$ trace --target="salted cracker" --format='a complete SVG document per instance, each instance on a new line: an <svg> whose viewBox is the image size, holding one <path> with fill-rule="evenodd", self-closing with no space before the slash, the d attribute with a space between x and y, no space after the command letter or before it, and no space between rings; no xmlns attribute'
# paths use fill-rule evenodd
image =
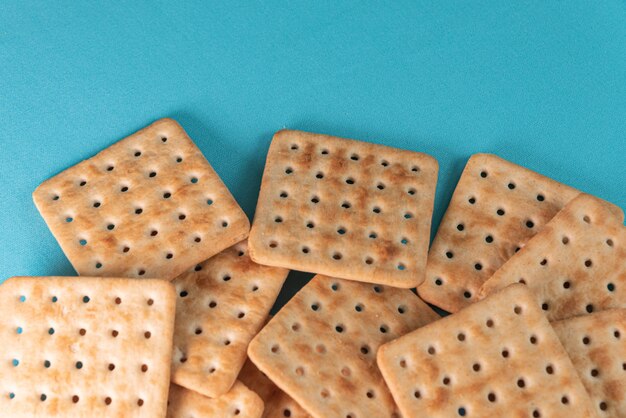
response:
<svg viewBox="0 0 626 418"><path fill-rule="evenodd" d="M171 119L161 119L82 162L45 181L33 193L34 202L48 226L77 272L81 275L112 277L152 277L172 279L187 269L247 237L249 221L222 181L180 125Z"/></svg>
<svg viewBox="0 0 626 418"><path fill-rule="evenodd" d="M170 388L167 413L167 418L187 418L194 417L227 418L237 417L238 418L261 418L263 411L263 402L259 396L248 388L242 383L237 380L230 391L216 398L209 398L191 390L172 384Z"/></svg>
<svg viewBox="0 0 626 418"><path fill-rule="evenodd" d="M0 362L0 409L2 416L15 418L38 417L165 417L169 382L175 309L175 296L173 286L166 281L153 279L144 280L109 278L13 277L0 286L0 337L2 358Z"/></svg>
<svg viewBox="0 0 626 418"><path fill-rule="evenodd" d="M406 288L414 287L423 281L425 269L438 167L436 160L426 154L391 148L385 146L329 136L282 129L274 135L268 154L255 216L249 242L252 259L259 263L360 281L378 283Z"/></svg>
<svg viewBox="0 0 626 418"><path fill-rule="evenodd" d="M378 365L403 415L407 417L529 417L590 417L595 416L590 400L570 360L549 323L527 289L523 285L515 284L488 298L382 346L378 353Z"/></svg>
<svg viewBox="0 0 626 418"><path fill-rule="evenodd" d="M615 206L592 196L582 194L573 200L561 211L536 235L526 245L521 251L506 262L482 287L481 296L487 295L512 283L519 282L528 286L551 321L611 308L626 308L626 228L623 224L624 213Z"/></svg>
<svg viewBox="0 0 626 418"><path fill-rule="evenodd" d="M250 358L260 370L310 414L315 417L397 417L397 409L376 365L376 351L380 345L438 318L436 314L410 290L345 280L317 275L307 284L279 311L251 342L248 352Z"/></svg>
<svg viewBox="0 0 626 418"><path fill-rule="evenodd" d="M552 326L569 355L584 385L591 397L599 417L616 418L626 417L626 309L612 309L588 315L554 322Z"/></svg>
<svg viewBox="0 0 626 418"><path fill-rule="evenodd" d="M418 294L426 301L450 312L454 312L476 301L480 287L502 264L514 254L561 209L580 192L530 170L490 154L475 154L468 161L455 190L447 210L442 220L429 253L425 281L418 289Z"/></svg>
<svg viewBox="0 0 626 418"><path fill-rule="evenodd" d="M247 357L246 351L249 343L263 325L288 273L286 269L258 265L249 258L246 242L241 242L191 269L173 281L178 297L174 344L174 354L172 358L172 382L212 398L217 397L229 391Z"/></svg>
<svg viewBox="0 0 626 418"><path fill-rule="evenodd" d="M253 391L259 395L265 404L265 407L262 418L281 418L285 417L296 418L308 418L310 417L303 408L288 395L279 388L266 376L248 359L240 372L238 379L249 387Z"/></svg>

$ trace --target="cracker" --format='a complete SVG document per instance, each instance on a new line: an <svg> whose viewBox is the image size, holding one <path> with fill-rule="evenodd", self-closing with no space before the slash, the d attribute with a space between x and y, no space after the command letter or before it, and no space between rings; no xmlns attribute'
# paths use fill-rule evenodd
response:
<svg viewBox="0 0 626 418"><path fill-rule="evenodd" d="M626 229L623 225L624 214L615 206L589 195L581 194L556 215L523 249L504 264L482 287L481 296L486 295L515 282L525 283L531 290L551 321L589 313L610 308L626 308Z"/></svg>
<svg viewBox="0 0 626 418"><path fill-rule="evenodd" d="M490 154L476 154L470 158L462 174L436 235L429 253L425 281L418 289L418 294L426 301L450 312L454 312L476 301L480 286L531 237L538 231L569 201L579 193L574 189L527 169Z"/></svg>
<svg viewBox="0 0 626 418"><path fill-rule="evenodd" d="M378 364L392 394L404 416L447 417L587 417L595 416L589 397L570 360L549 323L527 289L523 285L515 284L504 290L457 313L430 324L381 347L378 353Z"/></svg>
<svg viewBox="0 0 626 418"><path fill-rule="evenodd" d="M410 290L332 278L318 275L300 290L270 321L252 341L248 350L248 355L258 368L311 415L315 417L396 417L396 407L376 365L376 351L380 345L438 318L436 314Z"/></svg>
<svg viewBox="0 0 626 418"><path fill-rule="evenodd" d="M391 148L385 146L329 136L283 129L275 134L269 150L250 239L251 258L259 263L318 273L341 278L408 288L414 287L423 281L427 254L438 166L435 159L425 154Z"/></svg>
<svg viewBox="0 0 626 418"><path fill-rule="evenodd" d="M35 204L74 268L81 275L112 277L154 277L171 279L197 263L246 238L249 228L249 221L226 187L181 126L171 119L161 119L104 150L95 156L68 169L41 184L33 194Z"/></svg>
<svg viewBox="0 0 626 418"><path fill-rule="evenodd" d="M172 381L209 397L215 398L227 392L234 383L247 357L246 351L250 341L262 327L289 271L284 269L259 265L251 261L247 253L247 243L241 242L193 268L174 280L178 296L172 367Z"/></svg>
<svg viewBox="0 0 626 418"><path fill-rule="evenodd" d="M165 417L169 383L175 308L174 287L166 281L153 279L144 280L109 278L13 277L0 286L0 335L2 358L0 362L0 412L5 417Z"/></svg>
<svg viewBox="0 0 626 418"><path fill-rule="evenodd" d="M234 417L243 418L261 418L263 411L263 402L259 396L248 388L242 383L237 381L229 392L217 398L212 399L195 392L176 385L172 384L170 388L167 413L167 418L211 417L212 418L230 418Z"/></svg>
<svg viewBox="0 0 626 418"><path fill-rule="evenodd" d="M552 323L556 333L569 355L600 416L610 418L626 417L626 341L626 309L614 309Z"/></svg>
<svg viewBox="0 0 626 418"><path fill-rule="evenodd" d="M244 365L239 376L239 380L245 384L252 390L259 395L264 402L265 406L263 414L263 418L281 418L285 417L298 418L308 418L310 417L303 408L288 395L280 389L249 360Z"/></svg>

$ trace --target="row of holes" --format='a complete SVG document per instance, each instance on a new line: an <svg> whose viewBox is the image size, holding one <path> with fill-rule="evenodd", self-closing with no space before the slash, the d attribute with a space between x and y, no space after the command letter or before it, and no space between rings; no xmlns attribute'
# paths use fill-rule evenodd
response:
<svg viewBox="0 0 626 418"><path fill-rule="evenodd" d="M24 333L24 329L19 326L15 328L16 334L20 335ZM152 335L153 334L149 331L145 331L143 334L145 339L150 339ZM47 331L49 335L54 335L56 331L53 327L50 327ZM116 338L119 334L120 333L116 330L112 330L111 333L112 337ZM85 336L87 331L83 328L82 327L79 331L79 335L84 336L84 334Z"/></svg>
<svg viewBox="0 0 626 418"><path fill-rule="evenodd" d="M129 192L130 188L127 184L122 184L120 187L119 191L123 193ZM199 181L198 177L194 176L189 178L190 183L195 184L197 184ZM153 178L157 176L157 172L155 171L150 171L147 175L148 178ZM87 185L87 181L86 180L82 180L77 184L81 187L83 187ZM59 200L57 197L56 199L52 199L55 200ZM57 196L59 195L55 195L55 197Z"/></svg>
<svg viewBox="0 0 626 418"><path fill-rule="evenodd" d="M83 303L89 303L91 299L90 297L85 295L81 299ZM146 300L146 305L150 306L154 305L154 299L150 298ZM52 296L49 300L53 303L57 303L59 300L57 296ZM122 300L120 297L116 297L113 301L118 305L122 304ZM26 302L27 298L25 295L21 295L18 299L22 303Z"/></svg>
<svg viewBox="0 0 626 418"><path fill-rule="evenodd" d="M95 208L99 208L102 206L102 202L100 200L96 200L91 204ZM141 207L136 207L133 212L137 215L144 213L144 209ZM205 202L209 206L213 205L215 199L211 198L207 198ZM181 213L177 216L180 220L184 220L186 216L185 214ZM169 199L170 196L171 198L171 194L169 192L164 195L164 198ZM73 220L74 219L68 216L66 219L66 222L72 222ZM165 197L166 195L169 197Z"/></svg>
<svg viewBox="0 0 626 418"><path fill-rule="evenodd" d="M341 226L336 229L336 233L340 235L344 235L349 232L346 227ZM370 231L367 235L369 239L375 239L379 237L378 233L374 231ZM316 225L313 221L308 221L305 226L309 229L314 229ZM283 217L277 216L274 220L275 223L283 223L284 221ZM399 240L402 245L407 245L410 241L404 237Z"/></svg>
<svg viewBox="0 0 626 418"><path fill-rule="evenodd" d="M103 400L104 404L108 406L112 404L113 400L111 397L105 397ZM71 399L72 403L76 404L80 402L80 397L77 395L73 395ZM48 396L44 393L42 393L39 398L41 402L45 402L48 398ZM9 392L8 396L10 400L16 399L17 395L13 392ZM139 398L137 400L137 406L142 407L145 403L143 399Z"/></svg>
<svg viewBox="0 0 626 418"><path fill-rule="evenodd" d="M338 261L343 260L343 254L340 252L334 252L330 255L333 260ZM403 271L407 270L407 266L402 261L395 265L397 270ZM372 265L375 263L375 259L369 256L364 259L364 263L368 265ZM301 252L305 254L310 254L311 250L309 246L301 246ZM270 241L268 245L270 248L274 249L278 248L279 245L277 241Z"/></svg>
<svg viewBox="0 0 626 418"><path fill-rule="evenodd" d="M355 161L355 162L360 160L361 156L355 152L350 155L350 160ZM390 164L388 160L382 159L384 160L380 160L380 166L387 168ZM326 148L323 148L319 153L324 156L330 155L330 151ZM290 150L295 151L299 151L299 145L295 143L290 146ZM413 172L419 172L420 170L419 166L413 165L410 170Z"/></svg>
<svg viewBox="0 0 626 418"><path fill-rule="evenodd" d="M80 370L83 369L84 365L82 361L77 361L74 365L76 369ZM48 360L43 361L43 367L47 369L52 367L52 363ZM147 364L142 364L139 369L140 369L142 373L146 373L149 368ZM109 371L113 371L116 369L116 365L114 363L110 363L106 366ZM13 367L17 367L20 365L20 361L17 359L12 359L11 363Z"/></svg>
<svg viewBox="0 0 626 418"><path fill-rule="evenodd" d="M507 184L507 188L510 190L514 190L517 186L515 182L511 181L510 180ZM536 200L540 202L546 201L545 200L545 196L540 193L536 195ZM489 174L487 170L482 170L480 173L480 177L483 178L487 178ZM473 197L471 198L470 199L470 203L473 204L475 203L475 198ZM474 202L471 201L471 199L474 199Z"/></svg>

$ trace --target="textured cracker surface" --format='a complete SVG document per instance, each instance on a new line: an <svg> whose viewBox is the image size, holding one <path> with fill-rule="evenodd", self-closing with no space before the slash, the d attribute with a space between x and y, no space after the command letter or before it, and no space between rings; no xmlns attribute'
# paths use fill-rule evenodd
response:
<svg viewBox="0 0 626 418"><path fill-rule="evenodd" d="M43 182L32 194L35 204L74 268L80 275L112 277L152 277L172 279L187 269L247 237L249 229L249 221L226 187L181 126L171 119L161 119L82 162Z"/></svg>
<svg viewBox="0 0 626 418"><path fill-rule="evenodd" d="M378 283L406 288L414 287L423 281L427 255L438 165L435 159L425 154L391 148L384 146L329 136L296 131L283 130L276 133L269 149L258 202L250 238L251 257L259 263L360 281Z"/></svg>
<svg viewBox="0 0 626 418"><path fill-rule="evenodd" d="M367 417L397 417L397 409L376 365L376 351L380 345L439 318L436 314L410 290L332 278L317 275L280 310L251 342L247 353L258 368L311 415L317 417Z"/></svg>
<svg viewBox="0 0 626 418"><path fill-rule="evenodd" d="M285 417L298 418L306 418L310 417L302 407L294 401L291 397L281 390L249 360L244 364L238 379L249 387L253 391L259 395L264 402L265 406L262 418L281 418Z"/></svg>
<svg viewBox="0 0 626 418"><path fill-rule="evenodd" d="M0 362L0 415L13 418L24 417L165 417L169 382L175 307L174 287L168 282L161 280L43 277L14 277L0 286L0 335L2 358Z"/></svg>
<svg viewBox="0 0 626 418"><path fill-rule="evenodd" d="M233 417L244 418L261 418L263 411L263 402L258 395L249 389L242 383L237 380L230 391L216 398L212 399L195 392L176 385L172 384L170 388L167 413L167 418L229 418Z"/></svg>
<svg viewBox="0 0 626 418"><path fill-rule="evenodd" d="M514 282L524 282L531 290L551 321L589 313L610 308L626 308L626 229L623 225L624 214L614 206L589 195L581 194L556 215L522 250L507 262L482 286L481 295L489 294Z"/></svg>
<svg viewBox="0 0 626 418"><path fill-rule="evenodd" d="M430 324L381 347L378 353L378 364L393 395L405 417L569 417L595 417L590 400L568 356L541 310L525 286L517 284L510 287L457 313Z"/></svg>
<svg viewBox="0 0 626 418"><path fill-rule="evenodd" d="M241 242L193 268L173 281L177 292L177 311L174 342L174 354L172 360L172 382L213 398L226 393L232 386L247 357L246 351L250 341L262 327L288 273L286 269L258 265L249 259L246 242Z"/></svg>
<svg viewBox="0 0 626 418"><path fill-rule="evenodd" d="M454 312L476 301L481 285L532 236L538 231L569 201L577 195L578 191L539 174L490 154L476 154L469 159L458 183L446 212L441 222L429 253L425 281L418 289L418 293L424 300L450 312Z"/></svg>
<svg viewBox="0 0 626 418"><path fill-rule="evenodd" d="M619 418L626 417L626 309L613 309L571 319L553 322L554 329L573 362L585 387L590 395L599 416L609 418Z"/></svg>

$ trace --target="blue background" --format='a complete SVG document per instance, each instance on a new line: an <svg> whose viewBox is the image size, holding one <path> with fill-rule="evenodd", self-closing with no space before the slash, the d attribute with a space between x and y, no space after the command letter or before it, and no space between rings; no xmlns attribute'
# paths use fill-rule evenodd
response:
<svg viewBox="0 0 626 418"><path fill-rule="evenodd" d="M173 117L181 123L225 181L249 216L253 215L266 151L273 132L285 127L346 136L429 153L439 159L440 173L434 220L436 228L468 156L477 152L492 152L626 208L626 5L624 1L449 2L399 1L382 3L369 1L219 2L34 2L0 1L0 281L14 275L75 274L33 205L30 194L40 182L161 117ZM289 282L284 298L294 291L307 276L301 275Z"/></svg>

